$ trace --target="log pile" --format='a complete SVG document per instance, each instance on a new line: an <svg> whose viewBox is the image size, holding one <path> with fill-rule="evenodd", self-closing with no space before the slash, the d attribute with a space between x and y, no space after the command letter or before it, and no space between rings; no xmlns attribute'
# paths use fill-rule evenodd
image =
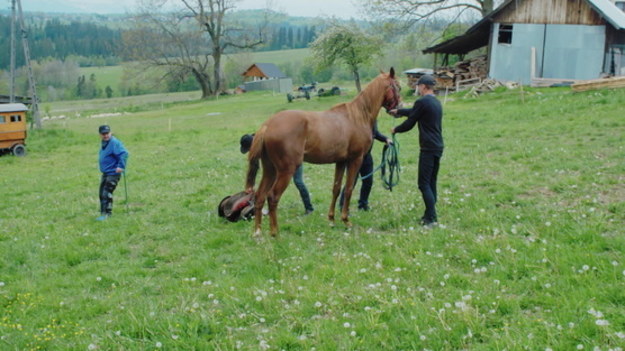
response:
<svg viewBox="0 0 625 351"><path fill-rule="evenodd" d="M494 91L498 87L504 87L508 89L515 89L519 87L519 84L515 82L511 82L503 83L499 81L492 79L486 79L477 84L472 86L469 91L464 97L477 97L482 94Z"/></svg>
<svg viewBox="0 0 625 351"><path fill-rule="evenodd" d="M625 87L625 77L612 77L602 79L590 80L579 82L571 85L572 90L578 92L597 89L610 88L621 88Z"/></svg>
<svg viewBox="0 0 625 351"><path fill-rule="evenodd" d="M471 59L460 61L452 66L436 68L435 74L437 81L437 89L447 89L452 90L461 89L466 85L472 86L486 79L488 71L487 60L487 55L482 55Z"/></svg>

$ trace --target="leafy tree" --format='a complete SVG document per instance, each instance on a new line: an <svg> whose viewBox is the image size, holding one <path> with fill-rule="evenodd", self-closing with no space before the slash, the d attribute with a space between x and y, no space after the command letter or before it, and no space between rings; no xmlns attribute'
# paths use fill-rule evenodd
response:
<svg viewBox="0 0 625 351"><path fill-rule="evenodd" d="M111 85L107 85L105 89L105 93L107 98L111 98L113 94L113 89L109 86Z"/></svg>
<svg viewBox="0 0 625 351"><path fill-rule="evenodd" d="M361 91L360 74L359 70L363 66L369 63L377 56L381 55L382 42L378 38L368 35L362 31L353 24L347 25L335 23L319 36L310 46L318 69L328 68L333 66L336 63L343 63L347 65L354 78L358 93Z"/></svg>

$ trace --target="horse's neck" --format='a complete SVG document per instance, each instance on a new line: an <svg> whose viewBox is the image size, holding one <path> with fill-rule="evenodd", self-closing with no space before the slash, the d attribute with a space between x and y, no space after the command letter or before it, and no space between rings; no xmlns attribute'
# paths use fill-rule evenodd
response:
<svg viewBox="0 0 625 351"><path fill-rule="evenodd" d="M372 126L377 118L378 113L382 105L384 97L383 93L380 92L382 89L378 80L371 83L353 100L347 104L348 111L350 112L350 117L357 120Z"/></svg>

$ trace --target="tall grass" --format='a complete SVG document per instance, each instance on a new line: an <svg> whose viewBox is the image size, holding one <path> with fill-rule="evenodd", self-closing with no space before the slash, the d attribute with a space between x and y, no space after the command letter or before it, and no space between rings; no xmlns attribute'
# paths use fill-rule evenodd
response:
<svg viewBox="0 0 625 351"><path fill-rule="evenodd" d="M246 161L237 148L240 135L254 131L271 113L288 108L320 110L352 97L346 96L288 102L283 95L253 93L211 101L174 104L117 117L75 118L46 122L44 130L30 133L27 158L0 157L0 349L13 350L596 350L619 350L625 346L625 239L622 232L625 219L625 123L622 112L625 90L600 91L575 94L566 89L542 89L525 91L501 91L474 99L456 96L446 99L444 125L446 146L439 182L439 218L444 227L424 231L417 224L423 209L416 183L418 139L416 130L400 135L401 184L389 193L375 179L370 212L352 212L353 229L329 226L325 218L334 168L329 165L305 165L304 174L316 211L307 217L295 188L289 186L280 204L281 236L258 243L251 239L252 225L248 222L228 223L216 217L216 206L223 197L243 189ZM114 217L103 223L95 222L98 206L97 125L108 123L130 151L127 204L122 184L115 193ZM398 121L381 114L378 127L385 133ZM382 146L376 143L372 154L378 162Z"/></svg>

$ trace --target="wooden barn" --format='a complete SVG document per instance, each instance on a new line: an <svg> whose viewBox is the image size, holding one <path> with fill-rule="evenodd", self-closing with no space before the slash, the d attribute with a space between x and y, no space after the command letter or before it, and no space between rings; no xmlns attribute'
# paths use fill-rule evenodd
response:
<svg viewBox="0 0 625 351"><path fill-rule="evenodd" d="M242 74L248 81L244 83L244 91L265 90L271 90L275 92L286 93L290 92L292 89L292 80L285 75L276 65L269 63L254 63Z"/></svg>
<svg viewBox="0 0 625 351"><path fill-rule="evenodd" d="M443 61L450 55L458 55L462 58L468 53L479 48L488 47L487 66L487 76L496 80L519 82L523 84L544 85L565 81L587 80L608 76L625 76L625 1L613 0L506 0L496 9L470 28L462 35L426 49L422 52L443 55Z"/></svg>

